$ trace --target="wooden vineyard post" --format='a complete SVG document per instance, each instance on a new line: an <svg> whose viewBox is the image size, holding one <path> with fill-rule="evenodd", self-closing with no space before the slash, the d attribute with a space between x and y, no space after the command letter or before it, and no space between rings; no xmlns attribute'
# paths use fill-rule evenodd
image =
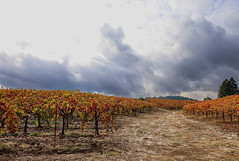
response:
<svg viewBox="0 0 239 161"><path fill-rule="evenodd" d="M238 131L239 129L239 115L237 115L238 119Z"/></svg>
<svg viewBox="0 0 239 161"><path fill-rule="evenodd" d="M55 123L54 136L54 149L56 145L56 133L57 119L57 107L56 105L55 116Z"/></svg>
<svg viewBox="0 0 239 161"><path fill-rule="evenodd" d="M224 111L222 112L223 122L225 122L225 120Z"/></svg>
<svg viewBox="0 0 239 161"><path fill-rule="evenodd" d="M95 133L98 137L99 133L98 121L99 115L97 113L97 109L95 107L95 117L94 115L95 119Z"/></svg>
<svg viewBox="0 0 239 161"><path fill-rule="evenodd" d="M24 130L24 134L28 133L27 132L27 127L28 119L28 115L26 115L25 118L25 123Z"/></svg>
<svg viewBox="0 0 239 161"><path fill-rule="evenodd" d="M62 122L63 120L62 125L62 130L61 135L64 136L65 124L65 117L67 116L63 115L62 118Z"/></svg>
<svg viewBox="0 0 239 161"><path fill-rule="evenodd" d="M237 134L239 137L239 115L237 115L238 119L238 134Z"/></svg>
<svg viewBox="0 0 239 161"><path fill-rule="evenodd" d="M219 112L217 110L216 115L217 119L219 119Z"/></svg>

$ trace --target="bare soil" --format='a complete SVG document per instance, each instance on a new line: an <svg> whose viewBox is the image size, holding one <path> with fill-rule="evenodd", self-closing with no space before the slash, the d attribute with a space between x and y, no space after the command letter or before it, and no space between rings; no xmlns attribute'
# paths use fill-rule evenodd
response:
<svg viewBox="0 0 239 161"><path fill-rule="evenodd" d="M154 160L171 161L175 160L182 161L206 161L210 160L221 161L235 161L239 160L239 138L236 132L229 132L209 121L203 121L199 119L195 119L193 115L186 115L184 111L160 110L145 113L141 113L136 116L123 116L118 119L119 125L118 130L111 134L105 134L98 136L93 135L93 129L87 129L83 133L78 129L76 125L68 129L65 137L57 137L56 147L54 149L54 144L53 129L39 131L39 133L32 133L26 136L22 135L16 136L0 136L0 160L44 160L48 161L53 160L101 160L119 160L140 161L138 160L149 161ZM3 145L7 145L8 148L3 148Z"/></svg>

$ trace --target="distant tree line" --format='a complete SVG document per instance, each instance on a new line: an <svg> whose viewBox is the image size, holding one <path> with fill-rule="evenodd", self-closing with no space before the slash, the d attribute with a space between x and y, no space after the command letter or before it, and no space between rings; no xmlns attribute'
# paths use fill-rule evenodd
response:
<svg viewBox="0 0 239 161"><path fill-rule="evenodd" d="M165 99L180 100L196 100L188 97L180 96L160 96L158 97L150 97L142 98L142 97L138 99L141 100L147 100L147 98L160 99Z"/></svg>
<svg viewBox="0 0 239 161"><path fill-rule="evenodd" d="M188 97L180 96L160 96L156 98L159 99L167 99L180 100L196 100Z"/></svg>
<svg viewBox="0 0 239 161"><path fill-rule="evenodd" d="M207 97L203 99L205 100L204 101L208 100L212 100L212 98L211 97Z"/></svg>

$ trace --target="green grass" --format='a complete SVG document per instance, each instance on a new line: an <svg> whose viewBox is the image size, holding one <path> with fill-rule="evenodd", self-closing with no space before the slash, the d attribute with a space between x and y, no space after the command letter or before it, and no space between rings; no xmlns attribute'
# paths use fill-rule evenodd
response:
<svg viewBox="0 0 239 161"><path fill-rule="evenodd" d="M31 136L38 136L40 134L38 132L34 132L29 135Z"/></svg>
<svg viewBox="0 0 239 161"><path fill-rule="evenodd" d="M63 152L74 153L78 151L79 149L79 147L77 146L65 146L67 147L63 147L62 150Z"/></svg>
<svg viewBox="0 0 239 161"><path fill-rule="evenodd" d="M112 152L108 152L106 155L110 157L115 157L119 155L119 153L111 151Z"/></svg>
<svg viewBox="0 0 239 161"><path fill-rule="evenodd" d="M76 143L78 144L73 144L65 146L62 148L62 152L67 153L75 153L81 150L82 150L86 149L87 145L87 143Z"/></svg>
<svg viewBox="0 0 239 161"><path fill-rule="evenodd" d="M75 136L79 136L79 134L77 133L68 133L64 136L74 137Z"/></svg>
<svg viewBox="0 0 239 161"><path fill-rule="evenodd" d="M11 149L10 148L8 145L4 144L3 143L0 147L0 150L1 152L5 152Z"/></svg>
<svg viewBox="0 0 239 161"><path fill-rule="evenodd" d="M15 132L15 133L11 135L16 136L22 135L22 133L20 132Z"/></svg>

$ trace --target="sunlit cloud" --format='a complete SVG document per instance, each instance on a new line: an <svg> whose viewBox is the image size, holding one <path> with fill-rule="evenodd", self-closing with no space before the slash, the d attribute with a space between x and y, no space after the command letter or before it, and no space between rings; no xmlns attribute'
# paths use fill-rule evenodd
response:
<svg viewBox="0 0 239 161"><path fill-rule="evenodd" d="M168 95L182 95L202 99L208 96L215 98L220 84L224 79L232 76L239 81L238 65L239 57L239 31L238 27L239 5L238 0L204 0L200 1L180 0L133 0L113 1L107 0L97 1L69 1L59 0L33 2L29 0L22 1L14 1L14 5L9 1L0 1L0 17L1 21L0 32L0 85L11 88L77 89L87 91L131 97L136 97Z"/></svg>

